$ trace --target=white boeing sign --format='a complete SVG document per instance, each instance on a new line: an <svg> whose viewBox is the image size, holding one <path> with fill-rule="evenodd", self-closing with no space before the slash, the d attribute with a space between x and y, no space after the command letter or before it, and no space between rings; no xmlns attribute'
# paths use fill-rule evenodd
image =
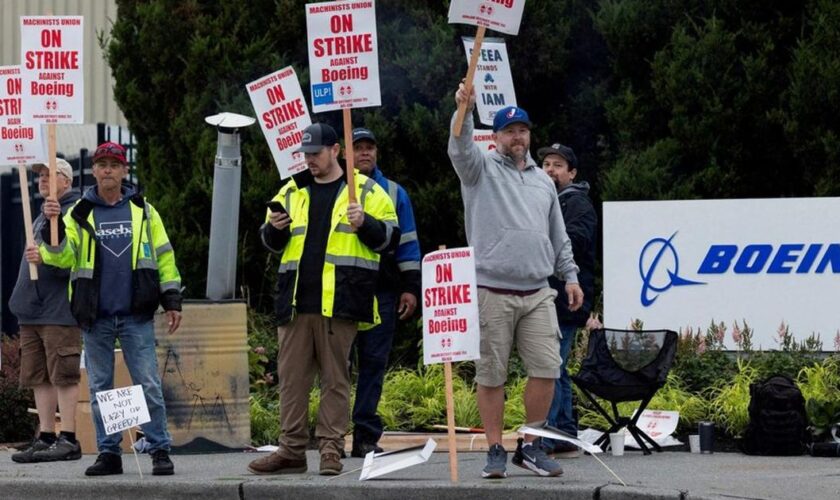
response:
<svg viewBox="0 0 840 500"><path fill-rule="evenodd" d="M824 350L833 350L835 336L840 330L840 317L836 314L840 283L840 198L790 198L786 199L698 200L642 202L608 202L603 205L603 237L604 311L605 326L625 328L634 320L641 320L646 328L707 328L712 320L724 323L730 330L736 321L742 326L744 321L754 330L753 346L764 349L778 349L777 332L783 321L799 342L814 333L820 334ZM730 336L724 341L728 350L737 348Z"/></svg>

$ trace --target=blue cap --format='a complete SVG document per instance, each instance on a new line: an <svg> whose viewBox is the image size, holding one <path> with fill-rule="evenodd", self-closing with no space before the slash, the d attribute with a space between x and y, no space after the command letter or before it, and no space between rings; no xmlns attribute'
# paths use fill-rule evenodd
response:
<svg viewBox="0 0 840 500"><path fill-rule="evenodd" d="M509 106L499 110L494 116L493 127L493 131L497 132L502 129L513 123L523 123L529 128L532 126L528 114L524 109L514 106Z"/></svg>

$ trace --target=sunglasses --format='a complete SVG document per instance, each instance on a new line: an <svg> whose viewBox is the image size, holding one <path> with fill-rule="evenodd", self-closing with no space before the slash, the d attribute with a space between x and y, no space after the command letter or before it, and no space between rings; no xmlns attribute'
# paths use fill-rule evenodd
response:
<svg viewBox="0 0 840 500"><path fill-rule="evenodd" d="M120 157L125 157L126 151L121 147L114 145L108 145L106 146L101 146L96 149L94 156L107 155L116 155Z"/></svg>

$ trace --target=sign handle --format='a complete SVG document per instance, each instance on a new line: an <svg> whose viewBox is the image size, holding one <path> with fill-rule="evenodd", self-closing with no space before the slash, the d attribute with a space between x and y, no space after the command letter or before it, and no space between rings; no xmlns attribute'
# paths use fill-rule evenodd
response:
<svg viewBox="0 0 840 500"><path fill-rule="evenodd" d="M30 204L28 180L25 165L19 165L18 169L21 198L25 230L26 245L30 246L35 244L32 221ZM38 280L37 264L29 263L29 269L30 279L34 281Z"/></svg>
<svg viewBox="0 0 840 500"><path fill-rule="evenodd" d="M135 445L132 434L132 428L129 428L127 432L128 432L130 443L131 441L131 446L135 459L138 469L141 480L143 479L142 469L141 468L139 463L138 454L136 449L134 445Z"/></svg>
<svg viewBox="0 0 840 500"><path fill-rule="evenodd" d="M57 177L56 154L56 124L48 124L48 156L49 172L49 195L52 200L57 200ZM52 246L59 246L58 227L58 217L50 217L50 237Z"/></svg>
<svg viewBox="0 0 840 500"><path fill-rule="evenodd" d="M467 100L463 102L459 105L454 126L453 133L455 137L460 137L463 124L466 114L470 96L472 92L473 80L476 69L481 46L485 35L485 26L479 26L477 30L472 51L468 71L465 80L465 84L467 95Z"/></svg>
<svg viewBox="0 0 840 500"><path fill-rule="evenodd" d="M444 363L445 386L446 400L448 445L449 455L450 478L453 483L458 483L458 477L457 446L455 429L453 385L452 364L449 360Z"/></svg>
<svg viewBox="0 0 840 500"><path fill-rule="evenodd" d="M344 135L345 145L345 153L346 171L349 199L349 203L356 203L356 198L354 176L354 158L352 136L352 131L351 108L345 108L342 110L343 114Z"/></svg>

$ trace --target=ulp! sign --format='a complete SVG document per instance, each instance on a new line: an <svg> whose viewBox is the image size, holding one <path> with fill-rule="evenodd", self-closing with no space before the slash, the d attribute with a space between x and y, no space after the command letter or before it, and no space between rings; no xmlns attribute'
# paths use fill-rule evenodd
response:
<svg viewBox="0 0 840 500"><path fill-rule="evenodd" d="M61 124L84 122L83 68L83 16L22 16L21 21L21 52L22 104L22 119L26 123Z"/></svg>
<svg viewBox="0 0 840 500"><path fill-rule="evenodd" d="M379 82L375 8L373 1L337 1L306 4L306 16L309 45L309 57L312 103L312 110L316 113L340 109L379 106L381 102Z"/></svg>

